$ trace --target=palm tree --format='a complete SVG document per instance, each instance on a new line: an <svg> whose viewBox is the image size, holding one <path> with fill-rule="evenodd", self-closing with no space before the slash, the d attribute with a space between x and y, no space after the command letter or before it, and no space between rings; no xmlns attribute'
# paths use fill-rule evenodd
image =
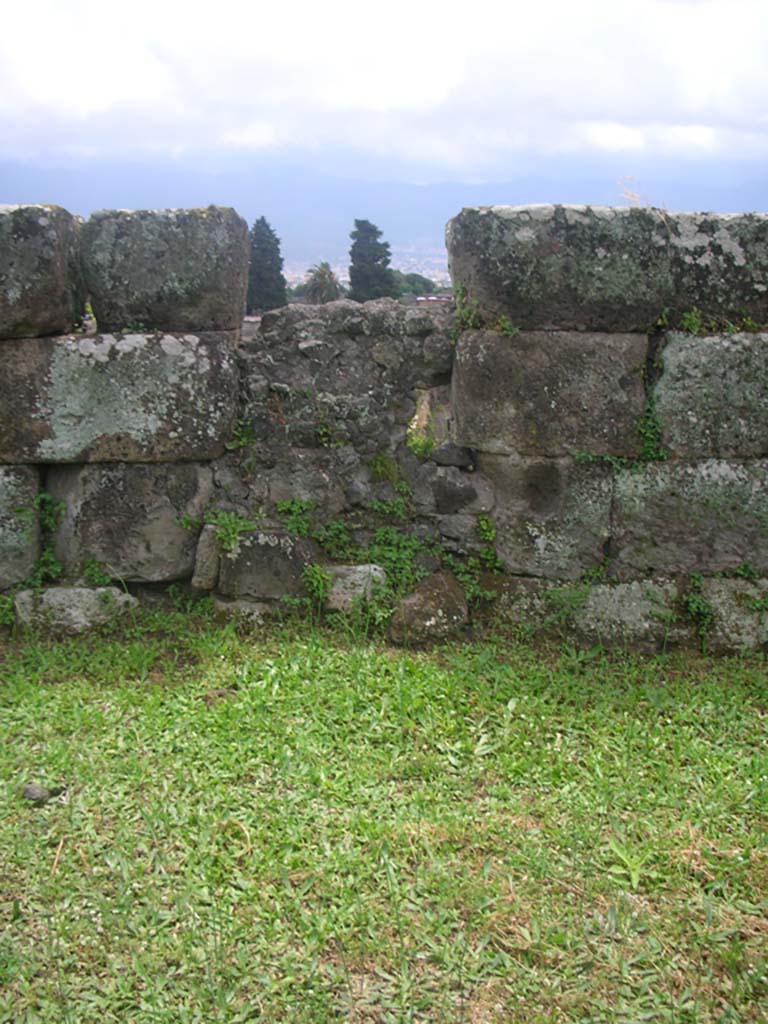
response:
<svg viewBox="0 0 768 1024"><path fill-rule="evenodd" d="M306 297L311 304L323 304L340 298L343 292L342 288L329 263L324 261L312 267L308 272L306 282Z"/></svg>

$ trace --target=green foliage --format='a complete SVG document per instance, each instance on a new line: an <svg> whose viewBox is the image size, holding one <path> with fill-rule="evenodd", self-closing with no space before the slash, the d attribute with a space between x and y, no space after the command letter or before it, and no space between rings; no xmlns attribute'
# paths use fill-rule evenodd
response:
<svg viewBox="0 0 768 1024"><path fill-rule="evenodd" d="M426 459L435 448L436 442L432 431L422 432L414 428L409 428L406 438L406 446L410 452L419 458Z"/></svg>
<svg viewBox="0 0 768 1024"><path fill-rule="evenodd" d="M494 543L497 535L496 527L491 517L483 513L479 513L476 518L475 527L479 538L483 541L490 544Z"/></svg>
<svg viewBox="0 0 768 1024"><path fill-rule="evenodd" d="M482 557L471 555L461 560L450 552L441 552L441 562L443 567L453 574L463 589L467 603L472 607L488 601L494 600L496 596L495 592L483 587L481 583L481 575L487 567L483 561Z"/></svg>
<svg viewBox="0 0 768 1024"><path fill-rule="evenodd" d="M204 522L215 527L215 537L222 551L228 554L233 554L238 550L241 535L258 528L260 522L263 518L263 514L259 512L246 516L236 512L219 509L210 509L205 511Z"/></svg>
<svg viewBox="0 0 768 1024"><path fill-rule="evenodd" d="M56 581L63 573L63 567L54 554L50 547L44 547L27 580L26 584L34 589L39 589L46 583Z"/></svg>
<svg viewBox="0 0 768 1024"><path fill-rule="evenodd" d="M354 546L348 528L345 523L335 519L321 527L314 532L313 537L320 545L329 557L339 561L351 558L354 551Z"/></svg>
<svg viewBox="0 0 768 1024"><path fill-rule="evenodd" d="M708 636L714 621L714 609L710 602L702 594L703 580L701 573L691 573L688 592L681 597L681 604L684 611L694 623L699 640L700 648L702 653L706 652Z"/></svg>
<svg viewBox="0 0 768 1024"><path fill-rule="evenodd" d="M368 468L374 481L386 481L390 483L394 486L399 480L399 472L398 467L394 459L389 455L382 453L377 453L368 461Z"/></svg>
<svg viewBox="0 0 768 1024"><path fill-rule="evenodd" d="M283 260L280 251L280 240L263 216L253 223L250 233L250 261L248 282L247 303L248 313L260 312L284 306L287 302L286 280L282 272Z"/></svg>
<svg viewBox="0 0 768 1024"><path fill-rule="evenodd" d="M63 567L52 552L53 534L66 510L64 502L58 501L46 491L39 491L32 501L30 507L16 510L17 517L31 525L38 517L41 537L41 553L34 566L30 575L23 585L38 589L45 583L58 579L63 573Z"/></svg>
<svg viewBox="0 0 768 1024"><path fill-rule="evenodd" d="M308 271L305 285L304 294L308 302L315 304L325 304L341 298L343 294L343 289L327 260L315 265Z"/></svg>
<svg viewBox="0 0 768 1024"><path fill-rule="evenodd" d="M645 411L637 426L641 442L640 463L646 463L652 461L663 461L667 459L668 453L662 443L662 428L656 408L654 397L650 394L647 399Z"/></svg>
<svg viewBox="0 0 768 1024"><path fill-rule="evenodd" d="M13 595L0 595L0 627L5 627L12 628L15 624L15 613L14 608Z"/></svg>
<svg viewBox="0 0 768 1024"><path fill-rule="evenodd" d="M112 578L108 572L94 559L89 559L84 565L82 574L85 581L88 585L95 587L104 587L111 586L112 582Z"/></svg>
<svg viewBox="0 0 768 1024"><path fill-rule="evenodd" d="M404 497L398 497L393 499L383 500L373 499L369 505L372 511L379 515L399 521L404 521L409 517L410 511L407 501Z"/></svg>
<svg viewBox="0 0 768 1024"><path fill-rule="evenodd" d="M277 502L276 507L277 512L282 518L285 529L299 536L309 536L311 529L311 514L313 507L313 502L299 499L291 499Z"/></svg>
<svg viewBox="0 0 768 1024"><path fill-rule="evenodd" d="M363 555L363 560L379 565L383 568L387 576L388 584L394 594L399 595L409 592L428 573L416 563L416 558L427 550L426 546L416 537L392 526L386 526L376 530L371 541Z"/></svg>
<svg viewBox="0 0 768 1024"><path fill-rule="evenodd" d="M315 435L318 443L321 447L328 448L337 448L343 446L344 443L342 439L335 434L333 426L326 422L322 422L315 428Z"/></svg>
<svg viewBox="0 0 768 1024"><path fill-rule="evenodd" d="M398 287L390 266L390 247L388 243L380 241L382 231L369 221L355 219L354 228L350 235L351 240L349 273L350 287L350 298L361 302L384 297L397 297Z"/></svg>
<svg viewBox="0 0 768 1024"><path fill-rule="evenodd" d="M508 337L514 337L520 334L520 328L513 325L505 314L501 314L498 319L495 326L495 330Z"/></svg>
<svg viewBox="0 0 768 1024"><path fill-rule="evenodd" d="M662 330L676 327L683 332L698 336L703 336L720 334L751 333L764 331L768 328L768 324L759 324L749 315L745 314L731 318L721 315L708 314L695 307L689 310L678 313L666 308L657 320L654 326L654 330Z"/></svg>
<svg viewBox="0 0 768 1024"><path fill-rule="evenodd" d="M330 573L317 564L310 564L305 567L302 573L302 582L313 605L317 608L321 608L324 604L330 591L332 583L332 578Z"/></svg>
<svg viewBox="0 0 768 1024"><path fill-rule="evenodd" d="M456 304L456 320L455 335L457 336L461 331L469 329L478 329L484 326L484 321L480 312L478 300L469 298L463 285L457 285L454 289L454 296Z"/></svg>
<svg viewBox="0 0 768 1024"><path fill-rule="evenodd" d="M410 295L422 296L433 294L437 289L437 284L432 280L424 276L417 273L404 273L398 270L392 270L393 279L397 292L397 296Z"/></svg>
<svg viewBox="0 0 768 1024"><path fill-rule="evenodd" d="M730 572L731 577L744 579L749 581L753 581L760 578L760 574L750 562L747 561L742 563Z"/></svg>
<svg viewBox="0 0 768 1024"><path fill-rule="evenodd" d="M256 440L256 435L253 425L244 420L238 419L234 425L232 431L232 439L225 444L225 448L231 451L245 448L253 444Z"/></svg>

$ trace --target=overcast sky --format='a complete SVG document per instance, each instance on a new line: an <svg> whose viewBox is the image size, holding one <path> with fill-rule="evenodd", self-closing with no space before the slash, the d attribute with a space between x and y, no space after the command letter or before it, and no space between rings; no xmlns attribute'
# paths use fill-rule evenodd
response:
<svg viewBox="0 0 768 1024"><path fill-rule="evenodd" d="M768 0L525 0L465 0L460 4L413 0L368 4L361 0L259 2L172 0L21 0L5 5L0 36L0 159L23 161L129 159L221 162L244 155L314 153L332 164L334 152L353 154L361 166L378 168L381 176L415 181L504 179L512 168L607 154L625 154L628 175L635 160L679 158L703 165L723 158L757 165L768 158Z"/></svg>

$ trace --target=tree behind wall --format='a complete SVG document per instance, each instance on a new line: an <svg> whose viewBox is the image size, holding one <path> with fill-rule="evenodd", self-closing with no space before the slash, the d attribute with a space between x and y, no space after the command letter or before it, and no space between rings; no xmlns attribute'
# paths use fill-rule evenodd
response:
<svg viewBox="0 0 768 1024"><path fill-rule="evenodd" d="M283 261L280 251L280 242L277 236L265 218L261 217L254 223L250 233L250 262L247 301L247 312L251 313L265 311L283 306L287 303L286 280L282 273Z"/></svg>
<svg viewBox="0 0 768 1024"><path fill-rule="evenodd" d="M306 281L305 294L308 301L314 304L323 304L341 298L343 291L340 284L328 262L322 262L309 269Z"/></svg>
<svg viewBox="0 0 768 1024"><path fill-rule="evenodd" d="M360 302L383 297L394 297L399 293L390 265L390 247L388 243L380 241L381 231L369 221L355 219L354 229L350 236L353 243L350 250L350 297Z"/></svg>

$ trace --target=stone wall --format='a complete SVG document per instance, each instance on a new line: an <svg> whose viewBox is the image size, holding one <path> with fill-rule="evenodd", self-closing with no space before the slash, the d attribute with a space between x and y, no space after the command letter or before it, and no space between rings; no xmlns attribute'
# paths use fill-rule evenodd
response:
<svg viewBox="0 0 768 1024"><path fill-rule="evenodd" d="M563 633L578 640L646 646L705 642L713 649L731 650L768 644L768 218L553 206L466 209L448 225L449 258L457 297L456 308L425 309L385 300L288 307L265 315L257 329L241 336L248 259L246 223L229 209L100 212L83 225L57 207L0 207L0 593L40 612L47 584L71 601L85 583L112 583L139 596L171 584L213 595L220 609L262 618L277 607L315 599L338 609L365 595L390 614L395 639L445 635L475 616L492 614L515 627Z"/></svg>

